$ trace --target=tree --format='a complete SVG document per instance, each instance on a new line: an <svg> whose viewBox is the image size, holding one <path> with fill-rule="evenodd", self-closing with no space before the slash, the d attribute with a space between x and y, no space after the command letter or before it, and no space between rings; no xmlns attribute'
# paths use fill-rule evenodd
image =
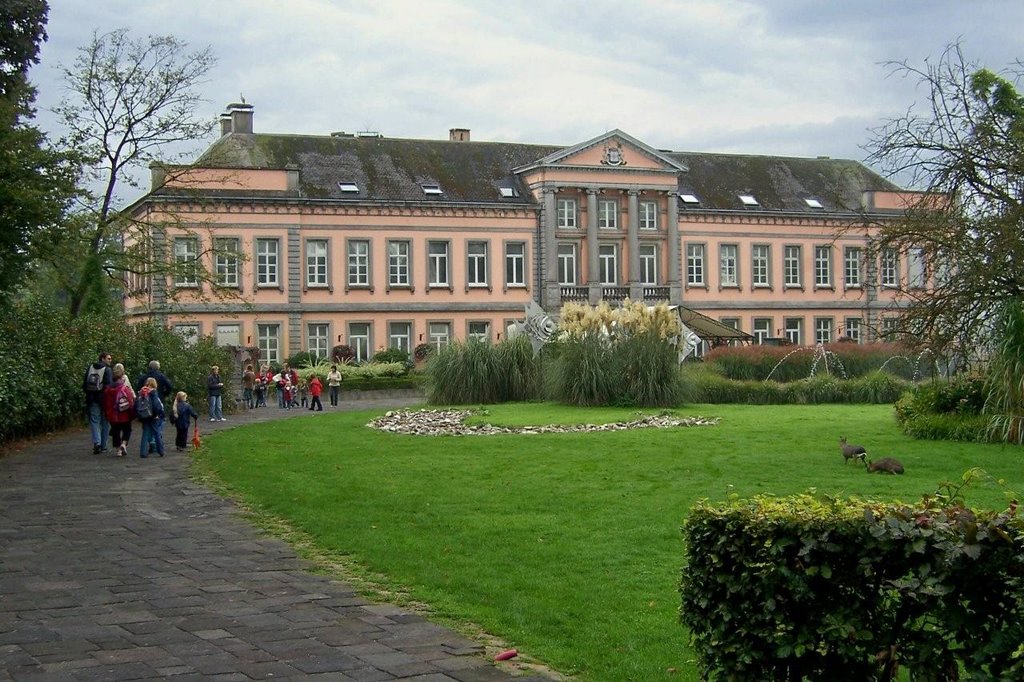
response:
<svg viewBox="0 0 1024 682"><path fill-rule="evenodd" d="M38 62L39 43L47 37L44 30L49 6L42 0L8 0L0 6L0 296L7 296L26 278L39 243L47 232L60 221L74 188L75 167L69 158L48 147L45 136L28 122L32 119L35 92L27 80L28 68Z"/></svg>
<svg viewBox="0 0 1024 682"><path fill-rule="evenodd" d="M175 268L153 244L150 224L136 223L117 209L121 187L140 188L136 174L162 155L207 136L215 121L197 118L196 109L203 101L196 93L217 61L209 48L189 52L188 45L171 36L154 36L134 40L124 28L106 33L94 33L92 41L81 49L73 65L62 69L69 94L54 111L69 132L64 143L81 155L86 171L83 198L74 217L67 225L65 241L51 252L52 276L58 278L72 315L109 304L111 290L123 289L128 274L161 278ZM203 281L209 281L209 270L197 263L192 266Z"/></svg>
<svg viewBox="0 0 1024 682"><path fill-rule="evenodd" d="M924 267L929 287L915 287L913 282L901 283L900 298L905 307L899 330L936 352L967 363L992 342L995 316L1006 302L1020 299L1024 290L1024 99L1017 90L1024 67L1019 61L1001 76L967 61L957 43L946 48L939 59L917 67L904 62L890 64L894 73L917 80L927 94L922 108L914 107L875 130L867 146L868 160L888 174L909 177L911 185L925 191L902 220L879 225L873 247L874 257L901 252Z"/></svg>

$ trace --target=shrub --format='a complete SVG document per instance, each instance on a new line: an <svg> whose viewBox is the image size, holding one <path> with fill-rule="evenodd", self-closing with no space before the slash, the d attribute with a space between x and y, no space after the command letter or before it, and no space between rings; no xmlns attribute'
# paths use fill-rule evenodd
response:
<svg viewBox="0 0 1024 682"><path fill-rule="evenodd" d="M410 353L397 347L393 347L376 352L371 361L377 363L400 363L404 365L408 368L411 368L413 364L411 360Z"/></svg>
<svg viewBox="0 0 1024 682"><path fill-rule="evenodd" d="M504 401L525 401L541 399L543 393L541 377L542 358L535 355L530 340L524 335L517 335L502 341L495 348L498 366L499 393Z"/></svg>
<svg viewBox="0 0 1024 682"><path fill-rule="evenodd" d="M352 361L355 357L355 351L349 345L341 344L333 347L331 353L331 358L332 362L341 363L347 363Z"/></svg>
<svg viewBox="0 0 1024 682"><path fill-rule="evenodd" d="M615 402L616 391L615 352L611 345L597 332L586 332L559 343L556 353L552 353L552 362L546 388L548 395L554 400L573 405L588 406L610 405Z"/></svg>
<svg viewBox="0 0 1024 682"><path fill-rule="evenodd" d="M994 441L1024 445L1024 306L1018 299L1007 302L1000 316L997 337L999 341L992 360L986 390L985 412L990 416L986 436Z"/></svg>
<svg viewBox="0 0 1024 682"><path fill-rule="evenodd" d="M494 346L489 343L473 339L453 342L443 348L432 358L428 367L428 382L427 395L430 402L438 404L491 404L502 401L498 356Z"/></svg>
<svg viewBox="0 0 1024 682"><path fill-rule="evenodd" d="M850 343L826 344L822 349L824 355L814 347L804 347L757 345L736 347L724 346L712 350L704 356L704 362L718 365L726 377L739 380L765 380L769 378L781 382L797 381L822 374L832 374L845 378L856 378L884 368L889 374L910 380L920 378L921 354L914 355L905 345L890 343L854 344Z"/></svg>
<svg viewBox="0 0 1024 682"><path fill-rule="evenodd" d="M683 528L686 546L681 583L681 621L688 627L705 678L773 680L809 679L850 680L890 679L897 659L911 671L911 679L955 680L958 662L973 679L1019 679L1024 670L1020 644L1024 639L1024 562L1018 548L1024 540L1024 525L1013 507L1003 513L975 512L950 499L928 498L915 507L867 501L820 499L806 495L789 498L760 497L715 507L703 502L692 510Z"/></svg>
<svg viewBox="0 0 1024 682"><path fill-rule="evenodd" d="M986 434L987 418L981 416L985 393L985 380L975 376L959 376L949 380L935 380L908 390L895 402L895 414L897 422L905 434L921 439L984 442L987 438Z"/></svg>
<svg viewBox="0 0 1024 682"><path fill-rule="evenodd" d="M895 402L910 385L908 382L884 373L876 373L857 379L839 379L833 375L817 374L812 377L786 383L771 381L739 381L724 377L720 366L715 364L687 363L683 366L684 382L688 385L689 399L695 402L751 404L807 404L852 403L882 404Z"/></svg>

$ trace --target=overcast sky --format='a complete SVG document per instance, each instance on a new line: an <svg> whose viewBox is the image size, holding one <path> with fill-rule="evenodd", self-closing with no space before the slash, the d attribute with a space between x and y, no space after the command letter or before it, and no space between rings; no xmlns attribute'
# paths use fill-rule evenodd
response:
<svg viewBox="0 0 1024 682"><path fill-rule="evenodd" d="M201 94L200 112L212 119L241 96L254 106L256 132L325 134L335 131L374 130L390 137L447 139L449 127L471 128L472 139L572 145L617 127L653 146L681 151L708 151L863 159L869 129L904 111L920 93L915 82L891 76L886 61L937 59L946 45L959 39L968 58L999 72L1023 57L1024 1L1015 0L367 0L50 0L49 38L30 76L39 91L39 127L59 134L45 110L63 97L58 65L71 63L94 29L128 28L136 36L171 34L197 48L210 46L219 60Z"/></svg>

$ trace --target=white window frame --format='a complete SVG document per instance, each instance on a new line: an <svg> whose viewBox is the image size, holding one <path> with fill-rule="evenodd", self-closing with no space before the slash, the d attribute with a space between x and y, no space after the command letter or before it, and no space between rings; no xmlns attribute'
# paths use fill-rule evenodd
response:
<svg viewBox="0 0 1024 682"><path fill-rule="evenodd" d="M720 265L719 274L719 283L721 288L734 288L739 287L738 256L739 249L737 244L719 244Z"/></svg>
<svg viewBox="0 0 1024 682"><path fill-rule="evenodd" d="M281 361L280 333L281 325L277 323L256 323L257 347L259 351L259 356L262 362L269 363L277 363Z"/></svg>
<svg viewBox="0 0 1024 682"><path fill-rule="evenodd" d="M925 288L927 282L927 263L925 251L922 247L914 247L908 250L908 288Z"/></svg>
<svg viewBox="0 0 1024 682"><path fill-rule="evenodd" d="M691 286L702 287L706 286L705 269L705 245L702 243L687 244L687 286Z"/></svg>
<svg viewBox="0 0 1024 682"><path fill-rule="evenodd" d="M815 245L814 250L815 284L815 288L832 288L832 248L827 245Z"/></svg>
<svg viewBox="0 0 1024 682"><path fill-rule="evenodd" d="M753 244L751 247L751 286L758 288L769 288L771 285L771 267L770 269L771 247L769 244Z"/></svg>
<svg viewBox="0 0 1024 682"><path fill-rule="evenodd" d="M452 334L452 323L449 321L428 321L427 328L428 343L433 346L439 352L451 342Z"/></svg>
<svg viewBox="0 0 1024 682"><path fill-rule="evenodd" d="M833 342L834 338L834 320L830 317L815 317L815 344L828 344Z"/></svg>
<svg viewBox="0 0 1024 682"><path fill-rule="evenodd" d="M346 243L346 280L348 288L370 288L371 280L370 266L371 260L371 244L369 239L348 239Z"/></svg>
<svg viewBox="0 0 1024 682"><path fill-rule="evenodd" d="M389 240L387 244L388 254L388 285L393 288L402 287L411 287L411 242L407 240Z"/></svg>
<svg viewBox="0 0 1024 682"><path fill-rule="evenodd" d="M847 317L845 320L845 331L844 336L859 344L863 342L863 322L862 318L856 317Z"/></svg>
<svg viewBox="0 0 1024 682"><path fill-rule="evenodd" d="M469 288L489 288L489 282L489 245L488 241L473 240L466 243L466 283Z"/></svg>
<svg viewBox="0 0 1024 682"><path fill-rule="evenodd" d="M447 288L451 287L450 266L450 242L441 240L429 240L427 244L427 264L428 288Z"/></svg>
<svg viewBox="0 0 1024 682"><path fill-rule="evenodd" d="M615 199L598 199L598 229L614 230L618 229L619 207L619 202Z"/></svg>
<svg viewBox="0 0 1024 682"><path fill-rule="evenodd" d="M618 246L615 244L599 244L598 249L599 270L600 282L602 286L618 286Z"/></svg>
<svg viewBox="0 0 1024 682"><path fill-rule="evenodd" d="M195 345L201 335L201 328L199 324L191 323L177 323L172 326L173 331L183 339L187 345Z"/></svg>
<svg viewBox="0 0 1024 682"><path fill-rule="evenodd" d="M412 353L412 346L413 326L411 322L405 321L393 321L388 323L388 332L389 348L396 348Z"/></svg>
<svg viewBox="0 0 1024 682"><path fill-rule="evenodd" d="M795 345L802 345L803 333L803 318L798 317L794 318L784 318L784 337L791 343Z"/></svg>
<svg viewBox="0 0 1024 682"><path fill-rule="evenodd" d="M325 360L330 359L330 324L321 322L311 322L307 324L307 340L306 349L309 354L314 355L321 360Z"/></svg>
<svg viewBox="0 0 1024 682"><path fill-rule="evenodd" d="M363 321L354 321L348 323L347 335L349 347L353 350L354 354L352 358L354 362L364 362L369 360L372 356L372 323Z"/></svg>
<svg viewBox="0 0 1024 682"><path fill-rule="evenodd" d="M890 247L886 247L881 251L880 274L880 286L887 288L897 288L899 285L899 253L897 249Z"/></svg>
<svg viewBox="0 0 1024 682"><path fill-rule="evenodd" d="M239 267L240 239L236 237L217 237L214 242L216 251L214 262L216 282L219 287L233 288L240 286Z"/></svg>
<svg viewBox="0 0 1024 682"><path fill-rule="evenodd" d="M557 247L558 268L559 282L560 286L576 286L578 281L578 274L577 263L578 259L577 246L575 243L559 243Z"/></svg>
<svg viewBox="0 0 1024 682"><path fill-rule="evenodd" d="M897 317L889 316L881 318L881 334L883 339L889 341L895 340L896 335L898 332L900 319Z"/></svg>
<svg viewBox="0 0 1024 682"><path fill-rule="evenodd" d="M754 338L754 343L758 345L764 344L765 340L772 337L772 331L773 319L769 317L757 317L752 319L752 335Z"/></svg>
<svg viewBox="0 0 1024 682"><path fill-rule="evenodd" d="M257 238L255 242L256 256L256 286L260 288L280 287L280 240L276 238Z"/></svg>
<svg viewBox="0 0 1024 682"><path fill-rule="evenodd" d="M174 273L174 286L178 288L197 288L199 284L198 270L199 262L199 238L195 236L178 236L173 239L173 248L175 268Z"/></svg>
<svg viewBox="0 0 1024 682"><path fill-rule="evenodd" d="M659 284L658 277L658 249L656 244L650 243L646 244L642 243L638 246L639 253L640 269L640 284L646 286L656 286Z"/></svg>
<svg viewBox="0 0 1024 682"><path fill-rule="evenodd" d="M783 287L798 288L802 286L802 274L801 270L802 258L802 249L800 245L783 245Z"/></svg>
<svg viewBox="0 0 1024 682"><path fill-rule="evenodd" d="M862 283L861 273L862 265L862 251L861 247L853 246L848 246L844 248L844 286L847 288L860 288Z"/></svg>
<svg viewBox="0 0 1024 682"><path fill-rule="evenodd" d="M658 230L658 203L655 201L641 201L639 204L639 229L648 230Z"/></svg>
<svg viewBox="0 0 1024 682"><path fill-rule="evenodd" d="M329 286L328 269L329 239L320 238L316 239L308 239L305 244L306 282L306 288L326 288Z"/></svg>
<svg viewBox="0 0 1024 682"><path fill-rule="evenodd" d="M526 242L520 241L511 241L504 244L505 274L505 286L512 288L526 287Z"/></svg>
<svg viewBox="0 0 1024 682"><path fill-rule="evenodd" d="M467 339L473 339L487 343L491 343L491 322L488 320L469 320L467 323Z"/></svg>
<svg viewBox="0 0 1024 682"><path fill-rule="evenodd" d="M560 229L576 229L578 226L578 203L577 199L571 198L558 198L556 201L556 226Z"/></svg>

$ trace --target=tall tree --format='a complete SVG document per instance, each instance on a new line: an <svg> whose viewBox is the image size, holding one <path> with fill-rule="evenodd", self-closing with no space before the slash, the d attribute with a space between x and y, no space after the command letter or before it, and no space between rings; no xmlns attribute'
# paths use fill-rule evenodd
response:
<svg viewBox="0 0 1024 682"><path fill-rule="evenodd" d="M26 276L40 241L61 219L74 188L75 166L68 158L49 147L43 134L29 123L35 114L32 108L35 92L27 80L28 69L37 62L40 42L46 38L45 29L48 7L44 0L7 0L0 4L0 296L9 295Z"/></svg>
<svg viewBox="0 0 1024 682"><path fill-rule="evenodd" d="M1024 97L1017 91L1024 67L1019 61L999 75L966 60L958 43L947 47L938 60L917 67L905 62L892 64L893 73L917 80L926 94L922 104L877 128L868 144L869 161L890 174L909 177L911 185L926 191L903 220L879 226L874 255L902 253L924 267L928 287L919 286L921 282L901 282L900 295L905 307L900 327L909 336L950 357L968 361L991 343L995 316L1005 302L1020 299L1024 293Z"/></svg>
<svg viewBox="0 0 1024 682"><path fill-rule="evenodd" d="M194 143L209 134L215 121L197 117L197 108L203 101L196 92L217 61L209 48L190 52L188 45L172 36L152 36L142 39L132 38L125 28L105 33L96 32L71 66L62 68L68 95L54 111L69 132L65 143L82 156L86 171L83 194L76 219L69 223L63 253L54 251L53 271L65 293L72 316L95 306L106 305L112 287L120 289L127 274L155 277L166 276L174 266L148 245L151 226L136 224L118 210L121 189L140 187L138 174L161 155L166 162L187 143ZM208 276L208 270L196 265L196 271Z"/></svg>

